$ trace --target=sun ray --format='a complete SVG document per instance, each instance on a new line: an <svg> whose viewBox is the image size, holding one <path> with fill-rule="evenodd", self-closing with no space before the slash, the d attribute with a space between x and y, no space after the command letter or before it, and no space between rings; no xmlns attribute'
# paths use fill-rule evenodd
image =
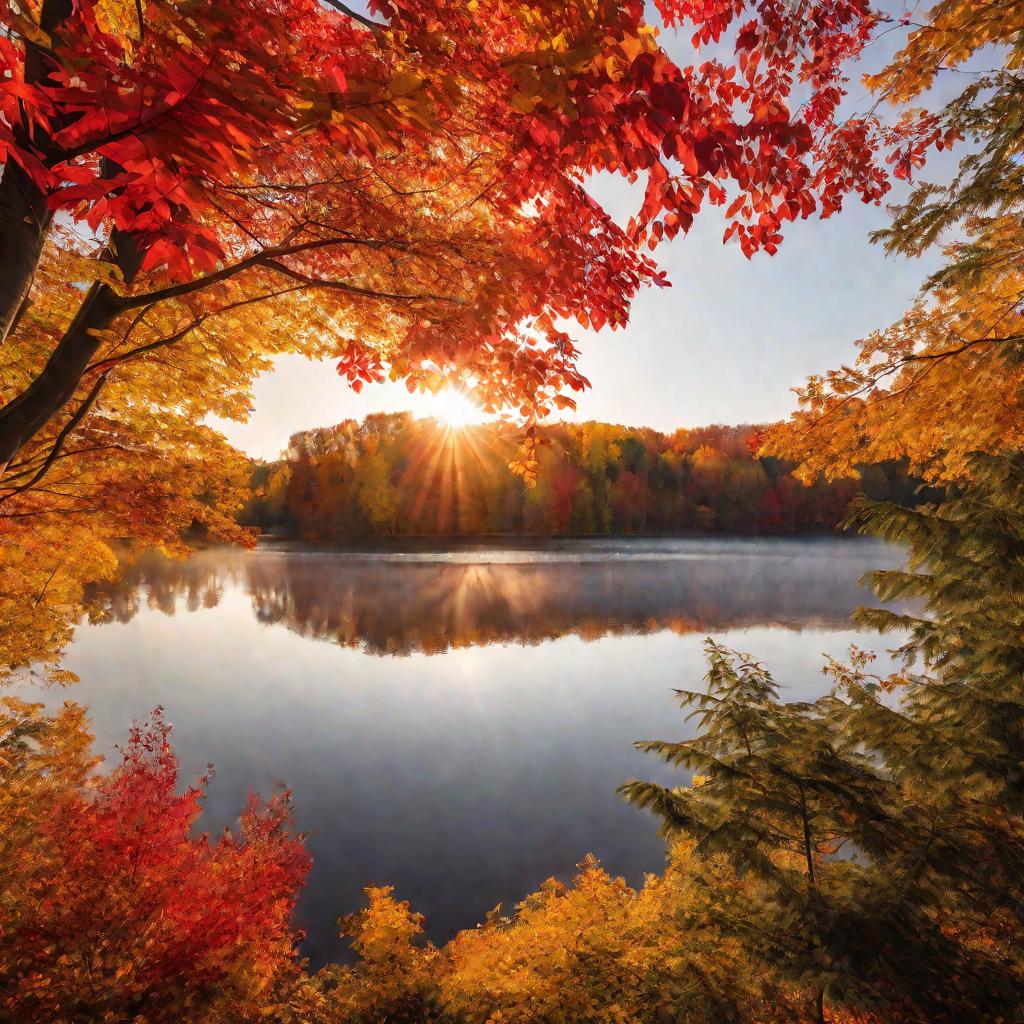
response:
<svg viewBox="0 0 1024 1024"><path fill-rule="evenodd" d="M470 425L482 423L488 418L486 413L473 401L465 391L452 387L448 387L436 394L428 396L424 403L424 414L433 417L450 430L457 431Z"/></svg>

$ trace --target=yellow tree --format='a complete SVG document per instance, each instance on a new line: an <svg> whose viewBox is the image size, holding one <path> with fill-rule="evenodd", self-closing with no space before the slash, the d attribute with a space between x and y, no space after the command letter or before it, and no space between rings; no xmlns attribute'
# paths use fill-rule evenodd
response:
<svg viewBox="0 0 1024 1024"><path fill-rule="evenodd" d="M921 95L941 74L952 74L979 50L1004 63L999 69L965 75L970 84L941 114L944 138L966 136L972 144L951 185L919 184L895 214L892 226L876 235L889 251L915 257L937 242L945 244L946 264L928 280L918 301L902 320L860 342L856 362L812 379L799 391L801 410L767 436L766 451L801 461L803 476L852 474L859 463L906 457L914 470L935 481L963 480L969 473L969 455L976 450L997 453L1020 450L1024 437L1024 140L1019 125L1024 86L1020 71L1024 63L1024 4L999 0L947 0L935 6L890 65L870 83L884 99L902 103ZM949 233L962 226L963 238L948 240Z"/></svg>
<svg viewBox="0 0 1024 1024"><path fill-rule="evenodd" d="M570 886L551 878L506 916L496 906L478 928L461 932L441 949L423 940L423 919L388 888L369 888L367 909L342 919L342 928L360 959L355 965L330 966L279 991L266 1016L281 1024L359 1024L382 1021L532 1024L536 1020L562 1021L566 1024L651 1024L676 1019L702 1024L781 1020L758 992L748 965L737 957L738 945L723 939L711 920L714 904L734 898L743 885L720 858L698 858L687 843L674 846L665 875L648 875L642 887L634 888L605 871L593 857L586 857Z"/></svg>

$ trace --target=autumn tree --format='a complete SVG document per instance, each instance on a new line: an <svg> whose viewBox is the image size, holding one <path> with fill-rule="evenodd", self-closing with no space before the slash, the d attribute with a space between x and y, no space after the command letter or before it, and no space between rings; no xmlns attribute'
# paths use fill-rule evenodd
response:
<svg viewBox="0 0 1024 1024"><path fill-rule="evenodd" d="M651 1024L671 1018L711 1024L775 1019L770 1011L764 1013L750 973L708 919L717 894L731 893L742 885L721 860L699 860L686 845L676 846L664 876L651 875L636 889L607 873L593 857L586 857L569 886L552 878L508 913L496 906L479 928L461 932L441 949L423 940L423 919L389 889L367 889L367 908L340 921L360 960L350 965L333 965L279 992L267 1015L278 1024L360 1024L377 1021L485 1024L488 1020L524 1024L540 1019L579 1024L611 1024L627 1020Z"/></svg>
<svg viewBox="0 0 1024 1024"><path fill-rule="evenodd" d="M966 750L982 725L962 700L953 714L950 694L946 717L927 713L935 681L920 677L898 709L883 698L897 682L868 675L868 656L855 651L850 665L830 665L837 688L814 703L787 702L763 665L708 641L708 690L679 692L698 724L698 737L685 742L643 742L640 747L694 773L691 788L632 782L623 787L628 799L659 814L668 836L691 838L699 854L725 856L748 885L715 905L716 925L740 943L742 959L756 963L788 1020L824 1023L839 1014L874 1012L891 1021L1011 1018L1018 1009L1023 966L1016 952L1022 922L1011 910L1022 837L984 773L961 773ZM1017 731L1017 696L1010 714ZM951 759L954 742L965 753Z"/></svg>
<svg viewBox="0 0 1024 1024"><path fill-rule="evenodd" d="M891 226L875 235L888 251L915 258L937 243L944 247L945 263L927 281L917 302L901 321L862 340L856 362L810 380L800 392L801 408L791 421L768 435L766 450L804 463L804 476L850 474L855 463L906 457L915 471L937 481L964 479L974 451L1014 452L1024 444L1024 414L1021 406L1024 330L1021 297L1024 287L1024 182L1019 112L1024 92L1020 73L1022 6L1015 2L943 0L932 9L924 24L915 25L905 46L882 72L870 80L881 100L903 103L923 95L939 77L961 72L968 85L939 115L945 138L965 137L971 145L949 185L920 182L894 214ZM998 66L976 72L964 65L974 56Z"/></svg>
<svg viewBox="0 0 1024 1024"><path fill-rule="evenodd" d="M359 508L372 526L382 533L392 533L396 530L400 504L400 494L392 481L397 453L396 436L385 425L383 429L373 430L371 441L365 454L363 464L354 467L359 479L358 488L358 500Z"/></svg>
<svg viewBox="0 0 1024 1024"><path fill-rule="evenodd" d="M292 968L295 940L290 912L309 863L301 843L289 833L287 796L280 793L264 805L253 797L241 816L239 829L213 840L191 832L200 810L204 779L178 794L178 763L169 742L169 731L158 712L148 724L134 729L113 772L96 775L82 709L70 704L52 718L39 707L5 697L0 722L4 833L0 846L0 885L4 910L0 938L0 1016L27 1022L233 1021L257 1018L273 982Z"/></svg>
<svg viewBox="0 0 1024 1024"><path fill-rule="evenodd" d="M710 13L686 3L664 3L660 14L669 25L693 23L698 46L732 37L732 59L679 70L664 54L638 3L481 5L412 2L380 5L376 22L335 3L147 5L30 3L5 3L2 232L7 266L0 322L22 348L20 377L8 383L0 420L0 464L8 464L52 421L79 411L100 379L160 352L181 373L200 373L232 356L232 389L243 389L256 364L280 346L337 354L342 372L357 385L389 371L417 388L444 379L472 380L483 401L543 410L557 390L583 387L570 340L555 324L560 316L598 327L623 324L636 289L663 280L637 246L686 229L704 202L730 203L731 228L747 252L776 248L784 220L837 209L850 191L875 201L888 187L874 150L885 144L907 160L935 137L930 125L913 122L889 131L872 118L837 121L844 61L859 52L878 20L859 0L826 0L807 12L730 5ZM580 176L604 170L647 178L646 199L628 231L617 227L583 189ZM34 315L29 283L49 258L82 297L55 310L43 292ZM810 83L810 99L791 112L790 97L798 81ZM37 333L48 308L58 321L44 341ZM58 213L77 227L60 243Z"/></svg>

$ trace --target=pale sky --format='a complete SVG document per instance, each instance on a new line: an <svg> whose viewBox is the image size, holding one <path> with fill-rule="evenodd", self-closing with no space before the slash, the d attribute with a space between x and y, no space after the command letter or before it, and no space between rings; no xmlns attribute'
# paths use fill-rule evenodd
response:
<svg viewBox="0 0 1024 1024"><path fill-rule="evenodd" d="M912 301L935 260L911 261L886 256L883 249L868 242L869 232L888 223L886 211L848 199L844 211L825 221L813 219L784 226L785 241L774 258L762 253L747 261L736 244L721 245L724 223L720 209L705 208L690 233L660 246L655 255L672 282L672 288L646 290L636 299L629 327L625 331L572 332L581 343L580 369L591 381L593 389L579 396L575 419L592 419L667 430L708 424L772 421L786 416L795 406L791 389L806 377L852 359L856 339L897 319ZM217 422L230 441L254 457L276 458L293 432L379 411L411 410L420 416L437 412L438 402L429 396L410 396L402 383L370 385L356 395L335 372L333 361L317 363L287 356L255 383L252 415L246 424ZM624 223L639 201L626 183L608 176L591 183L594 194ZM952 165L948 156L936 159L926 169L931 180L946 178ZM875 44L871 65L893 51L889 39ZM860 87L851 90L851 106L862 111L868 104ZM684 44L665 34L664 42L681 62Z"/></svg>

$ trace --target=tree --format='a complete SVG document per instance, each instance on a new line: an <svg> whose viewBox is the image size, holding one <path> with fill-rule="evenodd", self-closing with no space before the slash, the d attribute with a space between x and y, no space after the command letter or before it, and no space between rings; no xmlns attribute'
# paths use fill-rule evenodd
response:
<svg viewBox="0 0 1024 1024"><path fill-rule="evenodd" d="M12 490L0 497L0 676L32 667L61 682L75 678L57 665L61 651L71 637L75 623L90 609L86 585L110 578L129 549L155 545L178 555L188 550L182 536L246 544L254 543L250 531L237 525L236 516L247 494L248 462L209 427L191 425L185 417L161 418L125 399L126 419L119 422L113 415L94 416L72 446L73 457L54 461L44 488L31 486L32 472L12 477Z"/></svg>
<svg viewBox="0 0 1024 1024"><path fill-rule="evenodd" d="M1016 1019L1024 990L1020 765L1024 740L1020 591L1024 531L1019 396L1020 324L1020 5L938 3L874 86L901 103L927 89L937 76L991 43L1004 44L1005 68L979 76L941 115L944 140L968 133L976 144L949 188L920 184L880 238L893 251L916 256L962 220L968 239L946 245L947 260L904 321L862 343L858 363L810 380L794 419L768 432L764 452L798 460L805 480L851 474L860 460L904 459L930 479L951 485L946 499L912 508L861 498L850 525L907 548L907 567L870 575L878 597L897 606L858 612L862 624L901 634L901 670L885 679L868 672L869 655L855 651L849 664L829 664L836 688L815 704L785 704L769 675L757 663L712 646L708 694L683 694L700 718L702 732L693 742L646 744L667 760L706 773L692 791L632 782L625 792L662 816L666 830L692 836L701 848L720 850L755 883L752 897L723 908L719 924L772 974L803 996L792 1019L825 1021L828 1008L877 1011L886 1020Z"/></svg>
<svg viewBox="0 0 1024 1024"><path fill-rule="evenodd" d="M693 22L699 46L733 35L733 59L680 70L661 51L638 3L449 4L438 0L380 4L380 23L315 0L195 5L46 1L37 6L10 0L4 4L3 179L0 228L6 262L0 324L25 349L23 373L0 410L0 464L5 466L54 419L80 408L101 376L175 347L174 364L206 369L214 349L237 356L232 386L244 388L257 359L281 346L332 351L355 386L389 372L419 388L443 379L472 380L483 401L544 412L559 389L584 387L572 345L555 318L572 317L588 327L625 323L630 298L643 283L665 283L638 245L686 230L704 201L730 204L731 229L746 252L776 249L783 221L837 209L850 191L876 201L888 187L874 150L885 145L908 159L935 138L930 128L908 122L890 131L872 118L836 121L844 61L858 53L878 21L860 0L819 0L809 12L739 5L706 12L702 5L663 2L660 14L669 25ZM644 203L628 232L617 227L580 185L580 176L603 170L648 177ZM48 344L37 341L29 292L41 260L78 288L81 299L66 306ZM792 113L788 104L797 80L810 82L810 98ZM70 218L78 230L60 240L54 213Z"/></svg>
<svg viewBox="0 0 1024 1024"><path fill-rule="evenodd" d="M973 451L1012 452L1024 446L1024 411L1021 406L1024 328L1019 299L1024 283L1021 270L1024 239L1020 210L970 224L971 240L947 247L951 262L933 288L927 291L900 322L862 342L856 363L810 380L801 393L801 409L791 420L768 433L765 451L802 463L801 476L810 481L820 472L831 478L856 473L856 464L905 458L915 473L937 483L965 479ZM981 253L978 264L971 268L972 250Z"/></svg>
<svg viewBox="0 0 1024 1024"><path fill-rule="evenodd" d="M355 468L358 478L358 505L372 527L383 533L392 533L396 531L399 508L399 492L391 482L396 454L395 438L386 432L375 431L360 462Z"/></svg>
<svg viewBox="0 0 1024 1024"><path fill-rule="evenodd" d="M1019 599L1024 568L1024 517L1021 512L1024 489L1024 463L1020 454L999 456L978 453L972 459L969 484L942 502L909 509L887 502L860 501L853 524L909 549L907 568L872 573L873 588L883 601L914 610L870 609L857 613L865 625L906 636L899 652L908 668L927 666L931 672L906 676L908 714L929 723L932 750L918 752L928 758L930 774L936 785L954 787L971 799L997 806L1007 814L1007 825L1018 829L1023 797L1020 766L1024 758L1024 650L1019 642L1024 619Z"/></svg>
<svg viewBox="0 0 1024 1024"><path fill-rule="evenodd" d="M708 921L707 910L717 892L729 892L739 885L721 862L701 862L682 844L673 850L665 877L651 875L638 890L609 875L592 856L584 860L570 886L551 878L507 916L496 906L480 927L460 933L441 949L422 941L423 919L388 889L369 888L366 910L342 919L342 933L351 937L360 961L351 965L332 965L278 994L271 1020L282 1024L357 1024L380 1020L479 1024L503 1020L520 1024L542 1019L578 1024L610 1024L626 1020L653 1024L668 1019L687 1019L703 1024L726 1024L754 1019L773 1021L771 1013L763 1014L747 971Z"/></svg>
<svg viewBox="0 0 1024 1024"><path fill-rule="evenodd" d="M252 797L236 832L226 832L214 842L191 831L198 816L205 779L177 794L178 764L169 742L169 728L157 712L148 724L134 728L118 766L108 775L96 776L82 709L68 703L54 718L45 716L41 707L5 697L0 717L5 831L0 846L0 879L4 912L0 941L0 1013L7 1019L32 1022L228 1021L257 1018L279 974L292 970L295 938L290 919L295 897L309 864L301 842L289 834L287 794L279 793L264 805Z"/></svg>
<svg viewBox="0 0 1024 1024"><path fill-rule="evenodd" d="M1021 407L1024 322L1020 299L1022 293L1024 186L1019 111L1024 92L1021 77L1020 3L943 1L935 6L890 65L871 81L881 98L901 103L925 93L939 75L955 70L983 47L1004 60L1000 69L968 75L969 85L940 114L944 139L966 136L973 144L948 187L922 182L895 212L892 225L875 236L889 251L916 258L935 243L944 242L946 262L926 283L917 302L900 322L861 341L856 363L810 379L800 395L802 409L789 422L768 433L766 451L803 462L805 478L850 474L856 462L908 458L914 471L938 482L965 478L974 451L1014 452L1024 444L1024 415ZM963 237L949 239L949 233L963 225Z"/></svg>
<svg viewBox="0 0 1024 1024"><path fill-rule="evenodd" d="M694 773L690 789L633 781L622 788L627 798L661 817L666 836L693 840L697 854L725 856L746 885L714 904L714 925L741 945L740 962L751 962L787 1020L820 1023L870 1011L889 1021L1011 1019L1019 1012L1024 970L1019 884L1024 833L986 758L994 754L1004 774L1020 744L1022 695L1015 680L1012 696L976 688L961 676L947 690L932 677L918 677L896 709L883 696L904 681L868 676L869 655L854 651L850 665L831 664L836 690L814 703L786 703L771 675L748 655L737 655L708 640L708 691L679 693L700 725L697 739L681 742L648 741L638 746ZM999 706L997 716L983 713L984 704ZM1007 725L1013 738L1008 746L1001 742Z"/></svg>
<svg viewBox="0 0 1024 1024"><path fill-rule="evenodd" d="M618 474L608 493L608 503L617 515L621 532L631 534L636 530L642 533L646 532L646 521L651 502L650 491L646 484L638 475L627 468L623 468Z"/></svg>

